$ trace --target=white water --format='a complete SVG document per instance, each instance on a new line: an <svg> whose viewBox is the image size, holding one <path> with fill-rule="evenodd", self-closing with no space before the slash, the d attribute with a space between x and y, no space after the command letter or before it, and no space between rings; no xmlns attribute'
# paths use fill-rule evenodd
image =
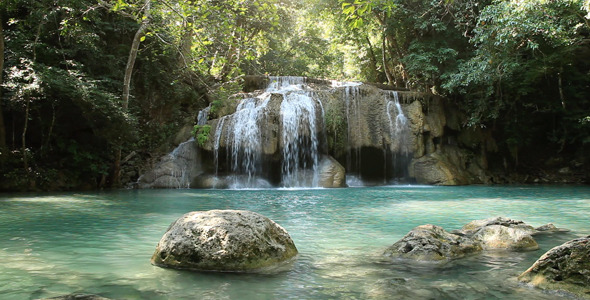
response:
<svg viewBox="0 0 590 300"><path fill-rule="evenodd" d="M409 131L407 119L401 107L399 96L397 91L388 91L385 98L387 102L387 107L386 111L389 123L389 132L391 140L390 145L391 152L400 152L406 154L409 152L408 145L408 137Z"/></svg>
<svg viewBox="0 0 590 300"><path fill-rule="evenodd" d="M247 175L247 181L242 183L234 182L238 186L251 188L256 186L255 176L259 173L261 155L263 148L261 130L259 120L263 120L266 107L270 99L270 95L266 93L256 98L248 98L241 101L237 108L237 110L231 117L231 129L227 135L228 141L227 145L231 145L231 171L237 175Z"/></svg>
<svg viewBox="0 0 590 300"><path fill-rule="evenodd" d="M319 144L317 132L316 115L316 102L308 93L291 91L293 92L283 93L283 100L281 104L282 142L283 148L282 152L283 156L282 167L282 187L318 187Z"/></svg>
<svg viewBox="0 0 590 300"><path fill-rule="evenodd" d="M352 165L353 157L352 148L358 148L360 143L352 138L351 132L353 128L360 128L361 119L360 110L360 90L358 85L346 85L344 91L344 98L346 106L347 135L347 164L346 168L349 172L355 170L360 170L361 160L359 150L355 151L356 157L356 162L355 166ZM358 180L362 180L359 171Z"/></svg>

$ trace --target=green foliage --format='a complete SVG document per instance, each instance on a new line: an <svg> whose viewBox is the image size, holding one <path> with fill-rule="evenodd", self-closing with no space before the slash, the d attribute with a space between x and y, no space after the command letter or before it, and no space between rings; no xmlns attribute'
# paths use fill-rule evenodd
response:
<svg viewBox="0 0 590 300"><path fill-rule="evenodd" d="M211 126L209 125L194 125L193 129L191 133L196 139L199 146L204 146L204 144L208 141L210 134Z"/></svg>

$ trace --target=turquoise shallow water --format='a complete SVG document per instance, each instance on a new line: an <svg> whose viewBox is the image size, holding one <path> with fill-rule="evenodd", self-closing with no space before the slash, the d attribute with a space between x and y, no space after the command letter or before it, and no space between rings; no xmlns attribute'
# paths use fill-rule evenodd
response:
<svg viewBox="0 0 590 300"><path fill-rule="evenodd" d="M547 250L573 238L590 234L590 187L576 186L484 187L480 186L453 187L393 186L389 187L298 190L128 190L99 193L31 194L0 195L0 299L35 299L79 292L96 294L115 299L533 299L554 299L563 295L543 292L518 284L515 278ZM186 212L210 209L244 209L258 212L274 220L288 230L300 252L293 264L282 269L257 274L199 273L164 269L152 266L149 262L156 245L170 223ZM537 237L541 250L522 253L490 252L439 266L383 261L381 252L416 226L429 223L439 225L448 230L458 229L470 220L501 216L522 220L536 227L551 222L572 232Z"/></svg>

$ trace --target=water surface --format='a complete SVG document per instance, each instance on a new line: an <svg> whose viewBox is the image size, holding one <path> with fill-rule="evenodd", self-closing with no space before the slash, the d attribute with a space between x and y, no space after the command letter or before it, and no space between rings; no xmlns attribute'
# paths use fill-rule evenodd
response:
<svg viewBox="0 0 590 300"><path fill-rule="evenodd" d="M408 298L435 299L554 299L565 295L544 292L518 284L515 278L547 250L568 240L589 234L590 186L466 187L393 186L367 188L292 190L129 190L95 193L31 194L0 195L0 299L35 299L79 292L96 294L115 299L404 299ZM164 269L152 266L149 262L156 245L170 223L186 212L210 209L243 209L258 212L276 221L290 233L300 253L294 263L285 270L256 274L204 273ZM536 237L541 249L525 253L490 252L438 266L383 260L381 253L415 226L431 223L449 230L458 229L468 221L504 215L537 226L551 222L572 232Z"/></svg>

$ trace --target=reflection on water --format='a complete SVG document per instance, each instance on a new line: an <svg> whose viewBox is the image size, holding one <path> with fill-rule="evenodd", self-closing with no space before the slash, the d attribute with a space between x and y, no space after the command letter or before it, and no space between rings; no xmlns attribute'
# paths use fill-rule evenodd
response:
<svg viewBox="0 0 590 300"><path fill-rule="evenodd" d="M587 234L587 217L590 212L590 188L580 186L568 187L454 187L393 186L373 188L221 191L203 190L139 190L81 194L3 195L0 200L0 299L35 299L79 292L99 294L106 297L122 299L411 299L553 299L564 295L543 292L518 284L515 277L527 268L545 251L568 240ZM199 273L164 269L151 266L149 261L157 243L171 222L186 212L210 209L244 209L258 212L276 221L289 231L300 252L294 263L286 271L254 274ZM571 229L571 232L536 237L541 249L523 253L489 252L437 266L382 259L381 252L416 226L429 223L439 225L448 230L458 229L470 220L502 216L523 220L534 227L553 222L556 226Z"/></svg>

